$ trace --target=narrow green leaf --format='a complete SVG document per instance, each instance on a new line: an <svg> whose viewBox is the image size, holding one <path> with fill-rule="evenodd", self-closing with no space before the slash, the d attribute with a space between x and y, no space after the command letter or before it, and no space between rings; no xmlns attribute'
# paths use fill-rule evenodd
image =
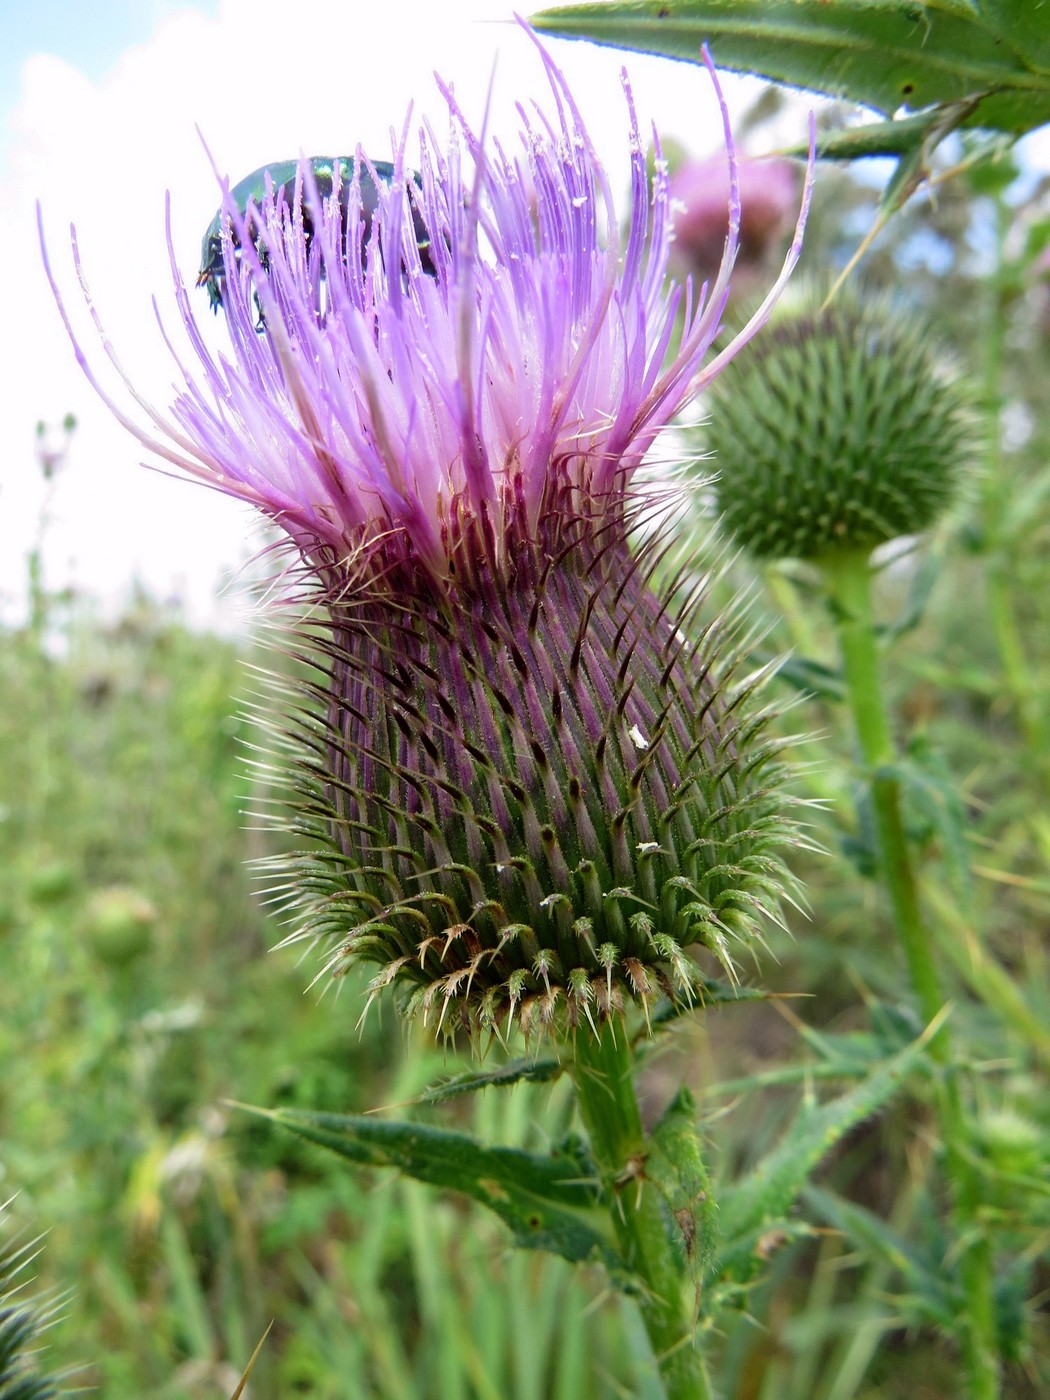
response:
<svg viewBox="0 0 1050 1400"><path fill-rule="evenodd" d="M238 1104L247 1111L270 1120L358 1165L393 1169L429 1185L460 1191L495 1212L510 1229L518 1247L543 1249L574 1261L601 1261L617 1282L625 1280L626 1270L613 1241L612 1228L594 1168L582 1146L543 1156L505 1147L487 1147L468 1135L417 1124L293 1109L268 1110Z"/></svg>
<svg viewBox="0 0 1050 1400"><path fill-rule="evenodd" d="M946 1277L944 1258L924 1259L921 1253L894 1230L890 1223L862 1206L847 1201L827 1190L810 1185L805 1192L805 1203L815 1216L838 1230L867 1257L881 1259L895 1271L909 1295L909 1317L905 1320L909 1325L932 1324L950 1332L954 1328L959 1304L950 1277Z"/></svg>
<svg viewBox="0 0 1050 1400"><path fill-rule="evenodd" d="M211 1315L192 1250L180 1217L173 1211L165 1211L161 1219L160 1226L161 1252L182 1327L184 1328L191 1355L196 1358L206 1358L217 1351L216 1338Z"/></svg>
<svg viewBox="0 0 1050 1400"><path fill-rule="evenodd" d="M707 41L719 66L861 103L888 116L905 106L913 111L951 103L974 102L964 124L1021 133L1050 120L1050 75L1047 71L1045 21L1024 12L1025 0L991 0L971 4L964 0L885 0L624 0L550 8L531 18L537 30L700 62L701 45Z"/></svg>
<svg viewBox="0 0 1050 1400"><path fill-rule="evenodd" d="M720 1222L724 1242L713 1272L743 1283L750 1278L766 1254L762 1241L788 1227L788 1213L816 1166L852 1128L885 1105L920 1061L926 1044L938 1025L934 1023L923 1035L839 1098L818 1106L806 1101L776 1147L743 1179L721 1194Z"/></svg>
<svg viewBox="0 0 1050 1400"><path fill-rule="evenodd" d="M461 1095L471 1093L489 1087L509 1086L522 1081L547 1082L557 1079L563 1071L563 1064L557 1059L530 1060L518 1059L491 1071L481 1072L467 1071L437 1082L423 1090L418 1101L425 1104L436 1104Z"/></svg>

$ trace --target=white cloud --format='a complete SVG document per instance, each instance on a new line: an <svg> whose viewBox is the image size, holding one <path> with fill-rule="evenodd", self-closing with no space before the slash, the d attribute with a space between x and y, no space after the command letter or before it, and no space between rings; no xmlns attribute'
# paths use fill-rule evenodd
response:
<svg viewBox="0 0 1050 1400"><path fill-rule="evenodd" d="M96 305L133 382L163 408L177 373L162 346L150 303L155 293L166 324L176 323L164 237L164 190L171 190L173 238L182 276L193 280L203 232L218 202L216 184L194 127L199 125L219 166L235 180L271 159L352 151L358 142L381 159L390 151L390 127L400 128L410 101L442 131L447 121L432 76L435 69L454 83L463 108L480 123L495 60L493 124L506 130L513 101L545 93L540 61L503 0L447 0L440 6L402 0L355 7L342 0L311 0L300 27L287 0L223 0L216 18L185 10L162 19L149 43L127 50L105 80L96 85L55 56L33 56L24 67L22 97L12 125L8 177L0 190L0 264L5 270L7 329L0 354L0 386L7 448L0 466L0 605L18 597L42 493L33 457L33 424L73 411L81 422L70 467L59 485L47 558L52 584L70 580L112 597L136 574L158 592L181 591L198 616L214 614L210 596L221 567L239 564L259 541L247 531L243 509L197 488L177 484L137 467L142 452L99 402L77 368L42 273L33 203L42 200L48 247L82 344L96 369L104 362L72 275L67 229L73 218ZM562 42L551 46L573 85L596 144L617 181L626 174L625 110L617 73L627 63L642 116L701 151L719 144L720 130L709 80L693 66ZM106 381L126 409L130 401L111 375Z"/></svg>

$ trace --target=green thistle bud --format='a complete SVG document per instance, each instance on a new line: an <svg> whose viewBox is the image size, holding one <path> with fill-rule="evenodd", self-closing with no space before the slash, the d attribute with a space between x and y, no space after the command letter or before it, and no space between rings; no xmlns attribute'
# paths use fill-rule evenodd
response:
<svg viewBox="0 0 1050 1400"><path fill-rule="evenodd" d="M866 552L891 539L924 531L949 504L961 470L972 453L975 417L966 389L948 376L924 328L880 299L862 302L847 296L826 309L785 312L745 360L734 362L712 388L704 442L718 467L717 502L727 529L756 556L812 558L843 550Z"/></svg>
<svg viewBox="0 0 1050 1400"><path fill-rule="evenodd" d="M97 891L92 897L85 912L83 930L87 945L101 963L112 968L124 968L137 961L151 946L158 915L153 905L134 890L118 885Z"/></svg>

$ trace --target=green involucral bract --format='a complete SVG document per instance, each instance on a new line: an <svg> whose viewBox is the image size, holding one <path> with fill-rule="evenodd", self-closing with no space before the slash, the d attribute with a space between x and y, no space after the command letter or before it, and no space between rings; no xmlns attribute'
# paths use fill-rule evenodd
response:
<svg viewBox="0 0 1050 1400"><path fill-rule="evenodd" d="M401 592L397 606L343 581L303 658L315 669L317 712L298 727L299 784L291 802L317 853L301 856L279 876L300 933L337 947L329 965L336 974L361 961L378 963L372 994L393 983L402 989L404 1010L471 1032L518 1023L528 1036L620 1019L633 1007L647 1017L657 1001L702 1002L704 978L690 948L705 947L730 971L734 950L790 885L779 850L794 834L778 779L777 745L763 735L768 715L752 703L753 678L734 690L718 625L696 626L702 596L661 597L623 539L610 549L587 545L583 524L574 548L542 546L518 561L519 578L441 597Z"/></svg>

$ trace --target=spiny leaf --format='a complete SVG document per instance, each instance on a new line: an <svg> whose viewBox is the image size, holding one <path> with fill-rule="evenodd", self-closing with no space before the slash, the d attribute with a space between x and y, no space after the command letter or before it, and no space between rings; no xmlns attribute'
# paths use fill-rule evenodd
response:
<svg viewBox="0 0 1050 1400"><path fill-rule="evenodd" d="M463 1072L429 1086L419 1095L419 1102L426 1104L438 1104L445 1100L492 1086L507 1086L526 1080L532 1082L548 1082L558 1078L563 1071L563 1066L558 1059L549 1058L540 1060L517 1059L492 1071Z"/></svg>
<svg viewBox="0 0 1050 1400"><path fill-rule="evenodd" d="M960 124L1020 134L1050 120L1050 34L1040 7L1027 0L802 0L627 0L623 2L563 6L543 11L530 20L537 30L700 62L701 44L709 43L720 66L861 103L889 116L905 105L912 110L972 102L972 110L960 117Z"/></svg>
<svg viewBox="0 0 1050 1400"><path fill-rule="evenodd" d="M395 1169L423 1183L462 1192L492 1210L509 1226L518 1247L544 1249L573 1261L600 1261L618 1282L627 1282L627 1272L613 1241L612 1228L594 1168L584 1151L561 1150L546 1157L507 1147L487 1147L468 1135L418 1124L300 1110L268 1110L238 1105L360 1165Z"/></svg>
<svg viewBox="0 0 1050 1400"><path fill-rule="evenodd" d="M925 146L929 149L929 137L933 127L944 119L945 112L942 107L933 107L910 116L842 128L829 129L818 133L816 147L818 157L824 160L842 161L878 157L908 157ZM786 154L804 159L808 148L805 144L788 148ZM964 104L954 104L960 111L960 118L965 115Z"/></svg>
<svg viewBox="0 0 1050 1400"><path fill-rule="evenodd" d="M724 1242L712 1276L724 1275L736 1282L746 1282L756 1270L763 1255L761 1240L788 1226L787 1214L816 1166L852 1128L885 1105L921 1060L925 1045L939 1025L939 1019L919 1038L842 1096L820 1106L806 1101L778 1144L748 1175L721 1195L720 1225Z"/></svg>

